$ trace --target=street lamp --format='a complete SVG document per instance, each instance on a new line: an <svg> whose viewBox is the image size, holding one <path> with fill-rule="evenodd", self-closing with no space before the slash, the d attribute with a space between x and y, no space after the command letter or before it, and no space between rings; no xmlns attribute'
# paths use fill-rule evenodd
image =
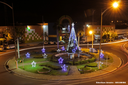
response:
<svg viewBox="0 0 128 85"><path fill-rule="evenodd" d="M43 25L43 47L44 49L44 44L45 32L45 25Z"/></svg>
<svg viewBox="0 0 128 85"><path fill-rule="evenodd" d="M86 26L89 27L88 23Z"/></svg>
<svg viewBox="0 0 128 85"><path fill-rule="evenodd" d="M87 38L88 37L86 33L86 44L88 49L88 45ZM90 26L87 24L86 25L86 32L87 30ZM85 30L84 31L85 33Z"/></svg>
<svg viewBox="0 0 128 85"><path fill-rule="evenodd" d="M93 50L93 31L89 31L89 35L90 33L92 36L92 48Z"/></svg>
<svg viewBox="0 0 128 85"><path fill-rule="evenodd" d="M1 3L7 6L12 9L12 11L13 23L14 35L14 39L16 40L16 39L15 27L14 16L14 12L13 3L11 7L9 4L8 4L4 2L0 1L0 3ZM15 58L16 56L17 57L16 46L16 41L15 42ZM18 68L18 65L17 58L16 58L16 68Z"/></svg>
<svg viewBox="0 0 128 85"><path fill-rule="evenodd" d="M117 8L118 7L118 3L116 2L114 2L113 5L114 8Z"/></svg>
<svg viewBox="0 0 128 85"><path fill-rule="evenodd" d="M100 36L100 40L99 53L99 62L98 69L100 69L100 59L101 47L102 35L102 17L105 12L109 9L113 7L116 8L118 7L118 2L114 2L111 7L109 7L105 10L102 12L101 13L101 23Z"/></svg>

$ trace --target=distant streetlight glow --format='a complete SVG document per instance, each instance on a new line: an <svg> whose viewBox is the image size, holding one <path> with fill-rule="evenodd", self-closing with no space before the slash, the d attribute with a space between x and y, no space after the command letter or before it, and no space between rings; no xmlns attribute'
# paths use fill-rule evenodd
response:
<svg viewBox="0 0 128 85"><path fill-rule="evenodd" d="M94 32L90 31L89 30L89 34L92 34Z"/></svg>
<svg viewBox="0 0 128 85"><path fill-rule="evenodd" d="M86 26L89 27L88 23Z"/></svg>
<svg viewBox="0 0 128 85"><path fill-rule="evenodd" d="M116 2L114 2L113 5L114 8L117 8L118 7L118 3Z"/></svg>
<svg viewBox="0 0 128 85"><path fill-rule="evenodd" d="M45 25L43 25L44 30L45 29Z"/></svg>
<svg viewBox="0 0 128 85"><path fill-rule="evenodd" d="M92 36L92 48L93 50L93 31L89 31L89 35L90 33Z"/></svg>

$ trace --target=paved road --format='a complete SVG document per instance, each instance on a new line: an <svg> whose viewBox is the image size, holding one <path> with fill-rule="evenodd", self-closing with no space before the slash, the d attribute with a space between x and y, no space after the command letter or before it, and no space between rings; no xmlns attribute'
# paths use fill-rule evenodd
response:
<svg viewBox="0 0 128 85"><path fill-rule="evenodd" d="M106 82L111 83L114 83L119 81L122 82L126 82L127 84L128 85L128 65L125 66L113 72L106 75L95 77L96 78L86 79L65 81L51 81L43 80L39 80L28 78L27 78L20 76L16 75L12 73L7 72L5 68L4 67L5 62L10 58L12 58L13 55L14 57L14 53L7 54L3 55L2 54L13 50L8 50L5 52L0 52L0 85L94 85L98 85L98 83L102 81L102 83ZM127 58L125 54L120 48L120 46L124 43L115 43L117 44L103 45L102 48L104 50L110 52L116 55L121 58L123 62L122 65L122 66L126 64L127 62ZM94 48L99 48L98 46L94 46ZM24 52L20 52L22 53L26 53L26 51L22 51ZM123 84L119 84L117 85L121 85ZM104 85L106 84L101 84ZM95 83L97 82L97 84ZM112 84L108 84L110 85Z"/></svg>

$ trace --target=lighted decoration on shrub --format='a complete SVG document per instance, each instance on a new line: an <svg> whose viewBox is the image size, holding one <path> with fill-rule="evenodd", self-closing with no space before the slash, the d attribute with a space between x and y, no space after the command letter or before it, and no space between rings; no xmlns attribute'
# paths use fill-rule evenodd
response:
<svg viewBox="0 0 128 85"><path fill-rule="evenodd" d="M60 50L65 51L65 47L64 46L60 48L62 49Z"/></svg>
<svg viewBox="0 0 128 85"><path fill-rule="evenodd" d="M42 53L46 53L45 52L44 46L42 50L41 48Z"/></svg>
<svg viewBox="0 0 128 85"><path fill-rule="evenodd" d="M67 67L69 67L64 64L62 67L61 65L62 71L67 71Z"/></svg>
<svg viewBox="0 0 128 85"><path fill-rule="evenodd" d="M100 58L104 58L104 55L101 51L100 56Z"/></svg>
<svg viewBox="0 0 128 85"><path fill-rule="evenodd" d="M81 47L79 47L79 51L81 51Z"/></svg>
<svg viewBox="0 0 128 85"><path fill-rule="evenodd" d="M62 65L64 58L63 60L61 56L58 60L60 65L61 63Z"/></svg>
<svg viewBox="0 0 128 85"><path fill-rule="evenodd" d="M32 61L34 62L31 63L32 67L36 67L36 62Z"/></svg>
<svg viewBox="0 0 128 85"><path fill-rule="evenodd" d="M100 61L100 65L101 67L103 63L103 62ZM97 62L97 66L99 63L99 62Z"/></svg>
<svg viewBox="0 0 128 85"><path fill-rule="evenodd" d="M45 58L47 58L47 56L45 52L43 56Z"/></svg>
<svg viewBox="0 0 128 85"><path fill-rule="evenodd" d="M75 53L76 51L76 49L72 49L72 52Z"/></svg>
<svg viewBox="0 0 128 85"><path fill-rule="evenodd" d="M58 54L61 50L59 49L57 50Z"/></svg>
<svg viewBox="0 0 128 85"><path fill-rule="evenodd" d="M77 45L75 49L77 50Z"/></svg>
<svg viewBox="0 0 128 85"><path fill-rule="evenodd" d="M26 55L26 58L30 58L30 53L26 52L28 53L24 55Z"/></svg>

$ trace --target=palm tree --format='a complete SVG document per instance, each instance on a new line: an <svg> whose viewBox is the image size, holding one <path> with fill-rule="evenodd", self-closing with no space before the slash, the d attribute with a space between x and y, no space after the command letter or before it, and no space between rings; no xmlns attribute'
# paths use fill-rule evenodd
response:
<svg viewBox="0 0 128 85"><path fill-rule="evenodd" d="M58 23L59 22L56 22L53 27L57 32L57 49L59 49L59 31L62 29L63 25Z"/></svg>

